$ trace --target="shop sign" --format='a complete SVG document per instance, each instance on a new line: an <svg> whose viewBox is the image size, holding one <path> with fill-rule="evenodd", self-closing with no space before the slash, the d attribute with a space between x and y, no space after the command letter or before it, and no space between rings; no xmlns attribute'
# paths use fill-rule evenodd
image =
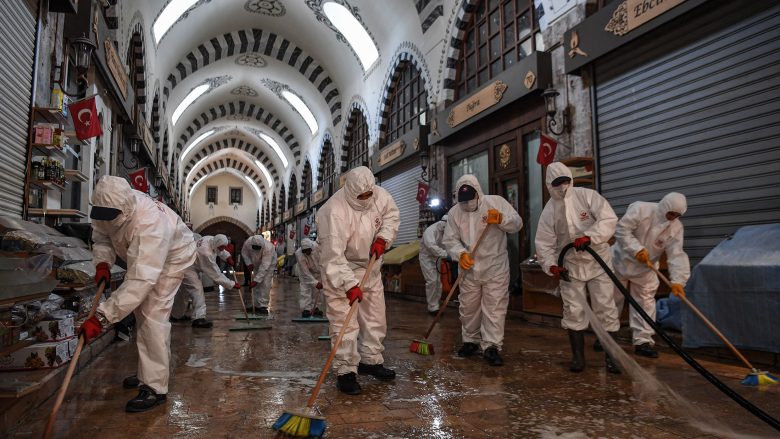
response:
<svg viewBox="0 0 780 439"><path fill-rule="evenodd" d="M392 161L402 156L406 145L403 140L399 140L393 144L380 150L378 160L378 164L383 167Z"/></svg>
<svg viewBox="0 0 780 439"><path fill-rule="evenodd" d="M504 94L508 87L506 83L498 80L480 90L471 97L453 108L448 116L447 123L450 127L454 127L476 115L500 102Z"/></svg>
<svg viewBox="0 0 780 439"><path fill-rule="evenodd" d="M325 188L323 188L313 193L311 197L311 204L314 205L321 202L325 197Z"/></svg>
<svg viewBox="0 0 780 439"><path fill-rule="evenodd" d="M613 13L612 17L605 27L605 30L619 36L624 35L680 4L684 3L686 0L626 0L617 7Z"/></svg>
<svg viewBox="0 0 780 439"><path fill-rule="evenodd" d="M295 205L295 211L296 213L300 213L304 211L306 208L306 200L302 200Z"/></svg>
<svg viewBox="0 0 780 439"><path fill-rule="evenodd" d="M138 128L138 133L142 140L147 151L149 157L153 159L155 158L153 151L155 151L155 144L153 136L150 129L146 124L145 120L141 112L140 106L136 106L135 119L136 124Z"/></svg>
<svg viewBox="0 0 780 439"><path fill-rule="evenodd" d="M283 213L283 220L286 221L290 220L292 217L293 213L293 209L289 209Z"/></svg>
<svg viewBox="0 0 780 439"><path fill-rule="evenodd" d="M274 225L277 225L281 223L282 222L282 218L281 216L277 216L274 221Z"/></svg>
<svg viewBox="0 0 780 439"><path fill-rule="evenodd" d="M127 99L128 89L128 79L124 71L121 60L116 51L110 39L106 39L104 43L106 62L113 78L116 82L119 89L124 99Z"/></svg>

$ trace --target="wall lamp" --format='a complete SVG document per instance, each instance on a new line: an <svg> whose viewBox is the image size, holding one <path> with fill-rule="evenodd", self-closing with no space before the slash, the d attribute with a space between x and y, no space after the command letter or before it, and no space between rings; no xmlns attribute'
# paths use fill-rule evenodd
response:
<svg viewBox="0 0 780 439"><path fill-rule="evenodd" d="M541 94L544 99L547 116L547 128L550 133L557 135L559 135L568 130L568 112L566 107L561 113L561 120L560 125L555 119L557 112L556 99L560 94L559 92L550 86Z"/></svg>
<svg viewBox="0 0 780 439"><path fill-rule="evenodd" d="M426 183L429 183L433 180L437 179L437 168L435 158L432 158L430 152L430 147L428 143L428 136L430 131L429 120L429 115L428 111L425 111L419 115L419 124L418 145L420 164L422 171L420 178Z"/></svg>
<svg viewBox="0 0 780 439"><path fill-rule="evenodd" d="M62 63L58 65L54 61L54 54L52 54L52 60L51 83L59 85L61 91L65 94L72 97L77 97L84 93L88 85L87 77L86 75L90 67L92 54L97 47L89 37L88 39L83 33L82 36L74 39L70 44L65 46L65 51ZM75 93L67 92L65 84L65 78L66 66L69 60L69 48L74 51L75 59L75 65L77 72L77 78L76 80L78 89Z"/></svg>
<svg viewBox="0 0 780 439"><path fill-rule="evenodd" d="M124 148L120 145L118 153L119 156L119 160L124 168L128 170L137 168L139 164L137 157L138 152L139 152L142 140L140 137L134 134L130 134L128 137L129 143L129 148L131 155L129 164L125 162L125 158Z"/></svg>

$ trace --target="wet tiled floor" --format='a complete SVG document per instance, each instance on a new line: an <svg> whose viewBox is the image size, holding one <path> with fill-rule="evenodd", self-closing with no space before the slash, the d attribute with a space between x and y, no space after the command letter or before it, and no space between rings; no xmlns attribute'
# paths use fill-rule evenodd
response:
<svg viewBox="0 0 780 439"><path fill-rule="evenodd" d="M664 352L658 360L636 358L639 363L693 405L689 408L672 402L662 394L648 393L626 375L606 375L602 355L589 350L587 371L578 375L568 372L569 351L567 334L562 329L534 326L515 319L507 322L503 367L490 367L479 357L462 359L455 356L460 334L456 308L449 309L430 339L437 350L435 356L421 356L408 352L409 342L424 333L431 321L423 303L387 298L386 365L398 371L397 379L389 384L361 375L362 395L346 396L335 391L335 376L328 376L317 403L327 420L326 438L696 438L733 437L735 433L778 438L778 434L707 383L671 352ZM74 379L55 426L55 437L82 438L254 438L277 437L270 427L283 411L304 405L327 355L330 344L317 338L327 333L327 324L291 322L298 314L296 281L288 279L274 280L272 330L232 332L227 329L243 324L232 319L241 311L236 293L207 293L209 316L215 323L213 330L195 329L185 324L175 324L172 332L173 370L167 404L144 414L125 414L123 404L137 392L121 388L121 378L134 372L136 353L134 344L124 342L111 346ZM745 369L702 360L703 364L738 392L775 417L780 417L780 385L758 390L738 385ZM12 433L15 438L39 437L52 403L51 399L35 411ZM696 427L685 415L694 409L705 414L703 430Z"/></svg>

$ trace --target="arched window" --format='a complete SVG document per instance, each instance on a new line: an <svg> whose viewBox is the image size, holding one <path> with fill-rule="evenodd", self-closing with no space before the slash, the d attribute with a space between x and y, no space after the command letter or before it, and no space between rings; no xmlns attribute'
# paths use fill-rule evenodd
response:
<svg viewBox="0 0 780 439"><path fill-rule="evenodd" d="M302 182L302 199L306 199L311 195L312 189L312 172L310 162L306 160L303 173Z"/></svg>
<svg viewBox="0 0 780 439"><path fill-rule="evenodd" d="M296 175L293 173L290 179L289 191L288 189L287 209L293 208L297 201L298 188Z"/></svg>
<svg viewBox="0 0 780 439"><path fill-rule="evenodd" d="M332 188L331 186L336 174L335 159L333 147L331 141L327 140L323 145L321 157L322 162L321 165L322 166L320 174L318 176L318 189L324 187Z"/></svg>
<svg viewBox="0 0 780 439"><path fill-rule="evenodd" d="M285 209L284 203L285 199L286 193L284 186L282 184L277 201L277 216L281 216Z"/></svg>
<svg viewBox="0 0 780 439"><path fill-rule="evenodd" d="M456 100L463 97L489 82L489 80L510 67L536 50L543 50L540 37L538 37L538 18L534 12L534 0L481 0L466 26L460 49L460 56L456 66Z"/></svg>
<svg viewBox="0 0 780 439"><path fill-rule="evenodd" d="M351 113L348 122L345 138L344 140L347 148L347 170L360 166L368 166L368 144L369 140L368 133L368 125L366 119L360 109L354 108Z"/></svg>
<svg viewBox="0 0 780 439"><path fill-rule="evenodd" d="M390 144L419 125L419 115L427 109L427 94L425 90L425 83L420 71L408 60L400 63L396 69L397 81L391 87L390 96L386 111L388 117L384 134L384 144Z"/></svg>
<svg viewBox="0 0 780 439"><path fill-rule="evenodd" d="M138 106L144 117L146 117L145 105L146 101L145 90L146 86L145 82L144 43L142 34L136 31L132 36L129 44L126 63L129 67L130 77L130 82L135 94L135 104Z"/></svg>

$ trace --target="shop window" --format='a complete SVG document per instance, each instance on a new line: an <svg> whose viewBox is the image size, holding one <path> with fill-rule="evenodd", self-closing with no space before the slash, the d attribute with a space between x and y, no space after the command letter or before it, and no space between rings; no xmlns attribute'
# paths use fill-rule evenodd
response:
<svg viewBox="0 0 780 439"><path fill-rule="evenodd" d="M368 125L365 117L359 109L354 109L350 115L348 121L348 125L346 138L347 146L347 169L352 169L359 166L368 166L368 145L369 141L368 130Z"/></svg>
<svg viewBox="0 0 780 439"><path fill-rule="evenodd" d="M207 186L206 191L206 204L218 204L218 187L214 186Z"/></svg>
<svg viewBox="0 0 780 439"><path fill-rule="evenodd" d="M230 190L230 204L242 204L242 188L237 188L231 187Z"/></svg>
<svg viewBox="0 0 780 439"><path fill-rule="evenodd" d="M389 116L386 122L385 144L390 144L411 130L418 126L419 115L427 109L427 95L423 78L420 71L409 61L403 61L397 68L396 72L398 79L390 93L390 98L387 109Z"/></svg>
<svg viewBox="0 0 780 439"><path fill-rule="evenodd" d="M485 85L494 77L537 50L543 50L540 33L533 0L481 0L466 26L461 45L460 56L456 65L456 100L461 98Z"/></svg>
<svg viewBox="0 0 780 439"><path fill-rule="evenodd" d="M293 208L297 201L298 191L297 179L295 174L292 174L291 176L287 202L287 209Z"/></svg>
<svg viewBox="0 0 780 439"><path fill-rule="evenodd" d="M486 194L490 194L489 177L489 172L488 151L481 152L458 160L450 164L450 176L451 178L450 185L453 195L457 190L456 183L459 178L466 174L471 174L475 175L481 187L482 191ZM453 199L453 205L457 203L457 199Z"/></svg>

